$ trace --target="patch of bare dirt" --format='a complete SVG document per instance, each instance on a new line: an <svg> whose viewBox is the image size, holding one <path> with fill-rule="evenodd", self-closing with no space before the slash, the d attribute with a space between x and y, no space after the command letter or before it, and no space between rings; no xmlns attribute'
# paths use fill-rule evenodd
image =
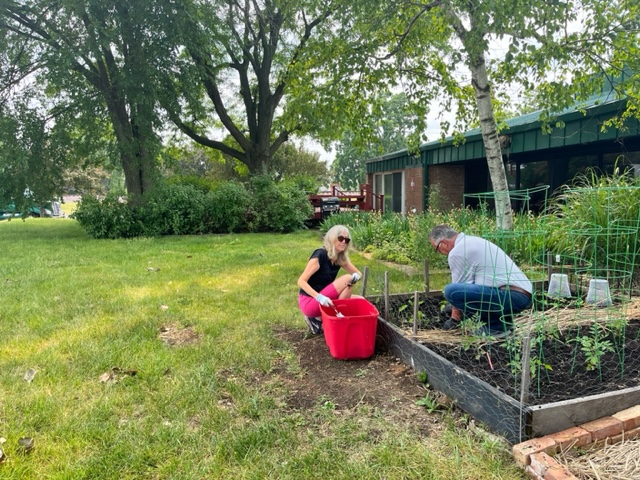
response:
<svg viewBox="0 0 640 480"><path fill-rule="evenodd" d="M281 330L276 332L276 336L290 344L299 358L303 375L298 375L283 369L275 369L271 374L276 375L289 387L290 395L286 402L291 409L306 410L328 404L337 410L350 410L366 405L372 407L394 422L404 422L411 430L425 436L439 429L440 419L439 414L429 414L424 407L416 405L416 401L424 397L427 392L424 385L420 383L414 371L392 355L377 349L372 358L364 360L337 360L332 357L322 335L310 336L305 332L298 330ZM443 407L450 406L450 400L438 392L430 390L429 395L436 397Z"/></svg>
<svg viewBox="0 0 640 480"><path fill-rule="evenodd" d="M199 335L191 326L183 326L176 324L171 324L160 327L159 332L159 338L166 344L172 346L192 345L198 343L200 339Z"/></svg>

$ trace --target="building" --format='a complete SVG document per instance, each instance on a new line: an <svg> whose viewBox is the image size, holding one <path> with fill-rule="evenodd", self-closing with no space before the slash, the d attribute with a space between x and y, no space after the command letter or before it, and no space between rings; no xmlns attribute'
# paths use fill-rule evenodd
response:
<svg viewBox="0 0 640 480"><path fill-rule="evenodd" d="M637 119L628 120L624 129L612 128L602 129L604 122L620 114L626 105L626 99L619 100L609 88L601 95L595 96L579 106L562 112L558 117L558 125L548 133L543 131L538 112L523 115L506 121L507 127L499 133L510 190L534 189L538 186L549 185L551 193L558 187L571 181L577 174L586 172L592 166L604 173L611 173L616 165L634 167L636 176L640 175L640 124ZM467 194L487 192L492 190L481 132L477 129L464 133L464 143L455 145L453 138L423 144L414 156L405 150L368 160L366 164L367 183L373 186L373 193L384 196L384 210L404 213L427 209L430 190L437 186L438 209L447 209L471 204ZM543 199L532 198L529 205L534 209Z"/></svg>

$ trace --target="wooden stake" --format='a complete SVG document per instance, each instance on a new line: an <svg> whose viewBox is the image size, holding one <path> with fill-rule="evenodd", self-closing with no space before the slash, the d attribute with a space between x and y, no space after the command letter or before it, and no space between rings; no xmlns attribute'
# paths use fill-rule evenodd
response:
<svg viewBox="0 0 640 480"><path fill-rule="evenodd" d="M424 268L425 288L425 292L428 294L430 291L430 284L429 267L428 260L426 257L424 260Z"/></svg>
<svg viewBox="0 0 640 480"><path fill-rule="evenodd" d="M389 286L388 271L385 271L384 278L384 296L385 300L384 309L384 317L385 321L389 322Z"/></svg>
<svg viewBox="0 0 640 480"><path fill-rule="evenodd" d="M419 295L419 291L415 291L414 294L414 303L413 324L413 335L417 335L418 327Z"/></svg>
<svg viewBox="0 0 640 480"><path fill-rule="evenodd" d="M365 266L364 269L363 273L362 286L362 291L361 295L366 298L366 289L369 271L368 266Z"/></svg>
<svg viewBox="0 0 640 480"><path fill-rule="evenodd" d="M531 341L530 334L527 332L523 338L523 344L521 380L521 404L525 404L529 403L529 391L531 378L530 365L530 357Z"/></svg>

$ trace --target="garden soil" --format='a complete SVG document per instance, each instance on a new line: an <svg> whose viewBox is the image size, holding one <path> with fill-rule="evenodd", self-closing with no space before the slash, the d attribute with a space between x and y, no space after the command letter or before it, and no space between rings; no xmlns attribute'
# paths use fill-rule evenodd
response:
<svg viewBox="0 0 640 480"><path fill-rule="evenodd" d="M290 393L286 401L289 408L302 411L330 404L337 412L353 410L365 406L371 407L391 421L404 423L411 431L420 436L428 436L441 430L441 416L436 413L428 413L424 407L417 405L416 401L424 397L427 393L426 387L418 379L415 372L390 353L376 351L371 358L364 360L336 360L331 356L323 335L310 336L306 331L283 329L275 332L277 337L290 345L299 359L301 370L300 374L276 367L271 373L286 384ZM440 393L430 389L429 394L436 398L440 408L451 408L451 399Z"/></svg>

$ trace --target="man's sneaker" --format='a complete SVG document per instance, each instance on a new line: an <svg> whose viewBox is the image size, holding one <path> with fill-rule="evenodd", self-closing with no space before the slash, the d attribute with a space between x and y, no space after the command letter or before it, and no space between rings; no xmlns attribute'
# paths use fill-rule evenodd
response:
<svg viewBox="0 0 640 480"><path fill-rule="evenodd" d="M316 335L319 334L323 333L322 322L321 318L315 317L310 317L304 316L304 318L312 334Z"/></svg>
<svg viewBox="0 0 640 480"><path fill-rule="evenodd" d="M499 339L506 338L510 332L510 330L505 331L503 330L491 329L486 325L477 329L474 333L475 336L482 337L490 337L493 339Z"/></svg>
<svg viewBox="0 0 640 480"><path fill-rule="evenodd" d="M459 328L460 324L460 322L454 320L453 318L450 318L444 322L442 329L445 330L451 330Z"/></svg>

